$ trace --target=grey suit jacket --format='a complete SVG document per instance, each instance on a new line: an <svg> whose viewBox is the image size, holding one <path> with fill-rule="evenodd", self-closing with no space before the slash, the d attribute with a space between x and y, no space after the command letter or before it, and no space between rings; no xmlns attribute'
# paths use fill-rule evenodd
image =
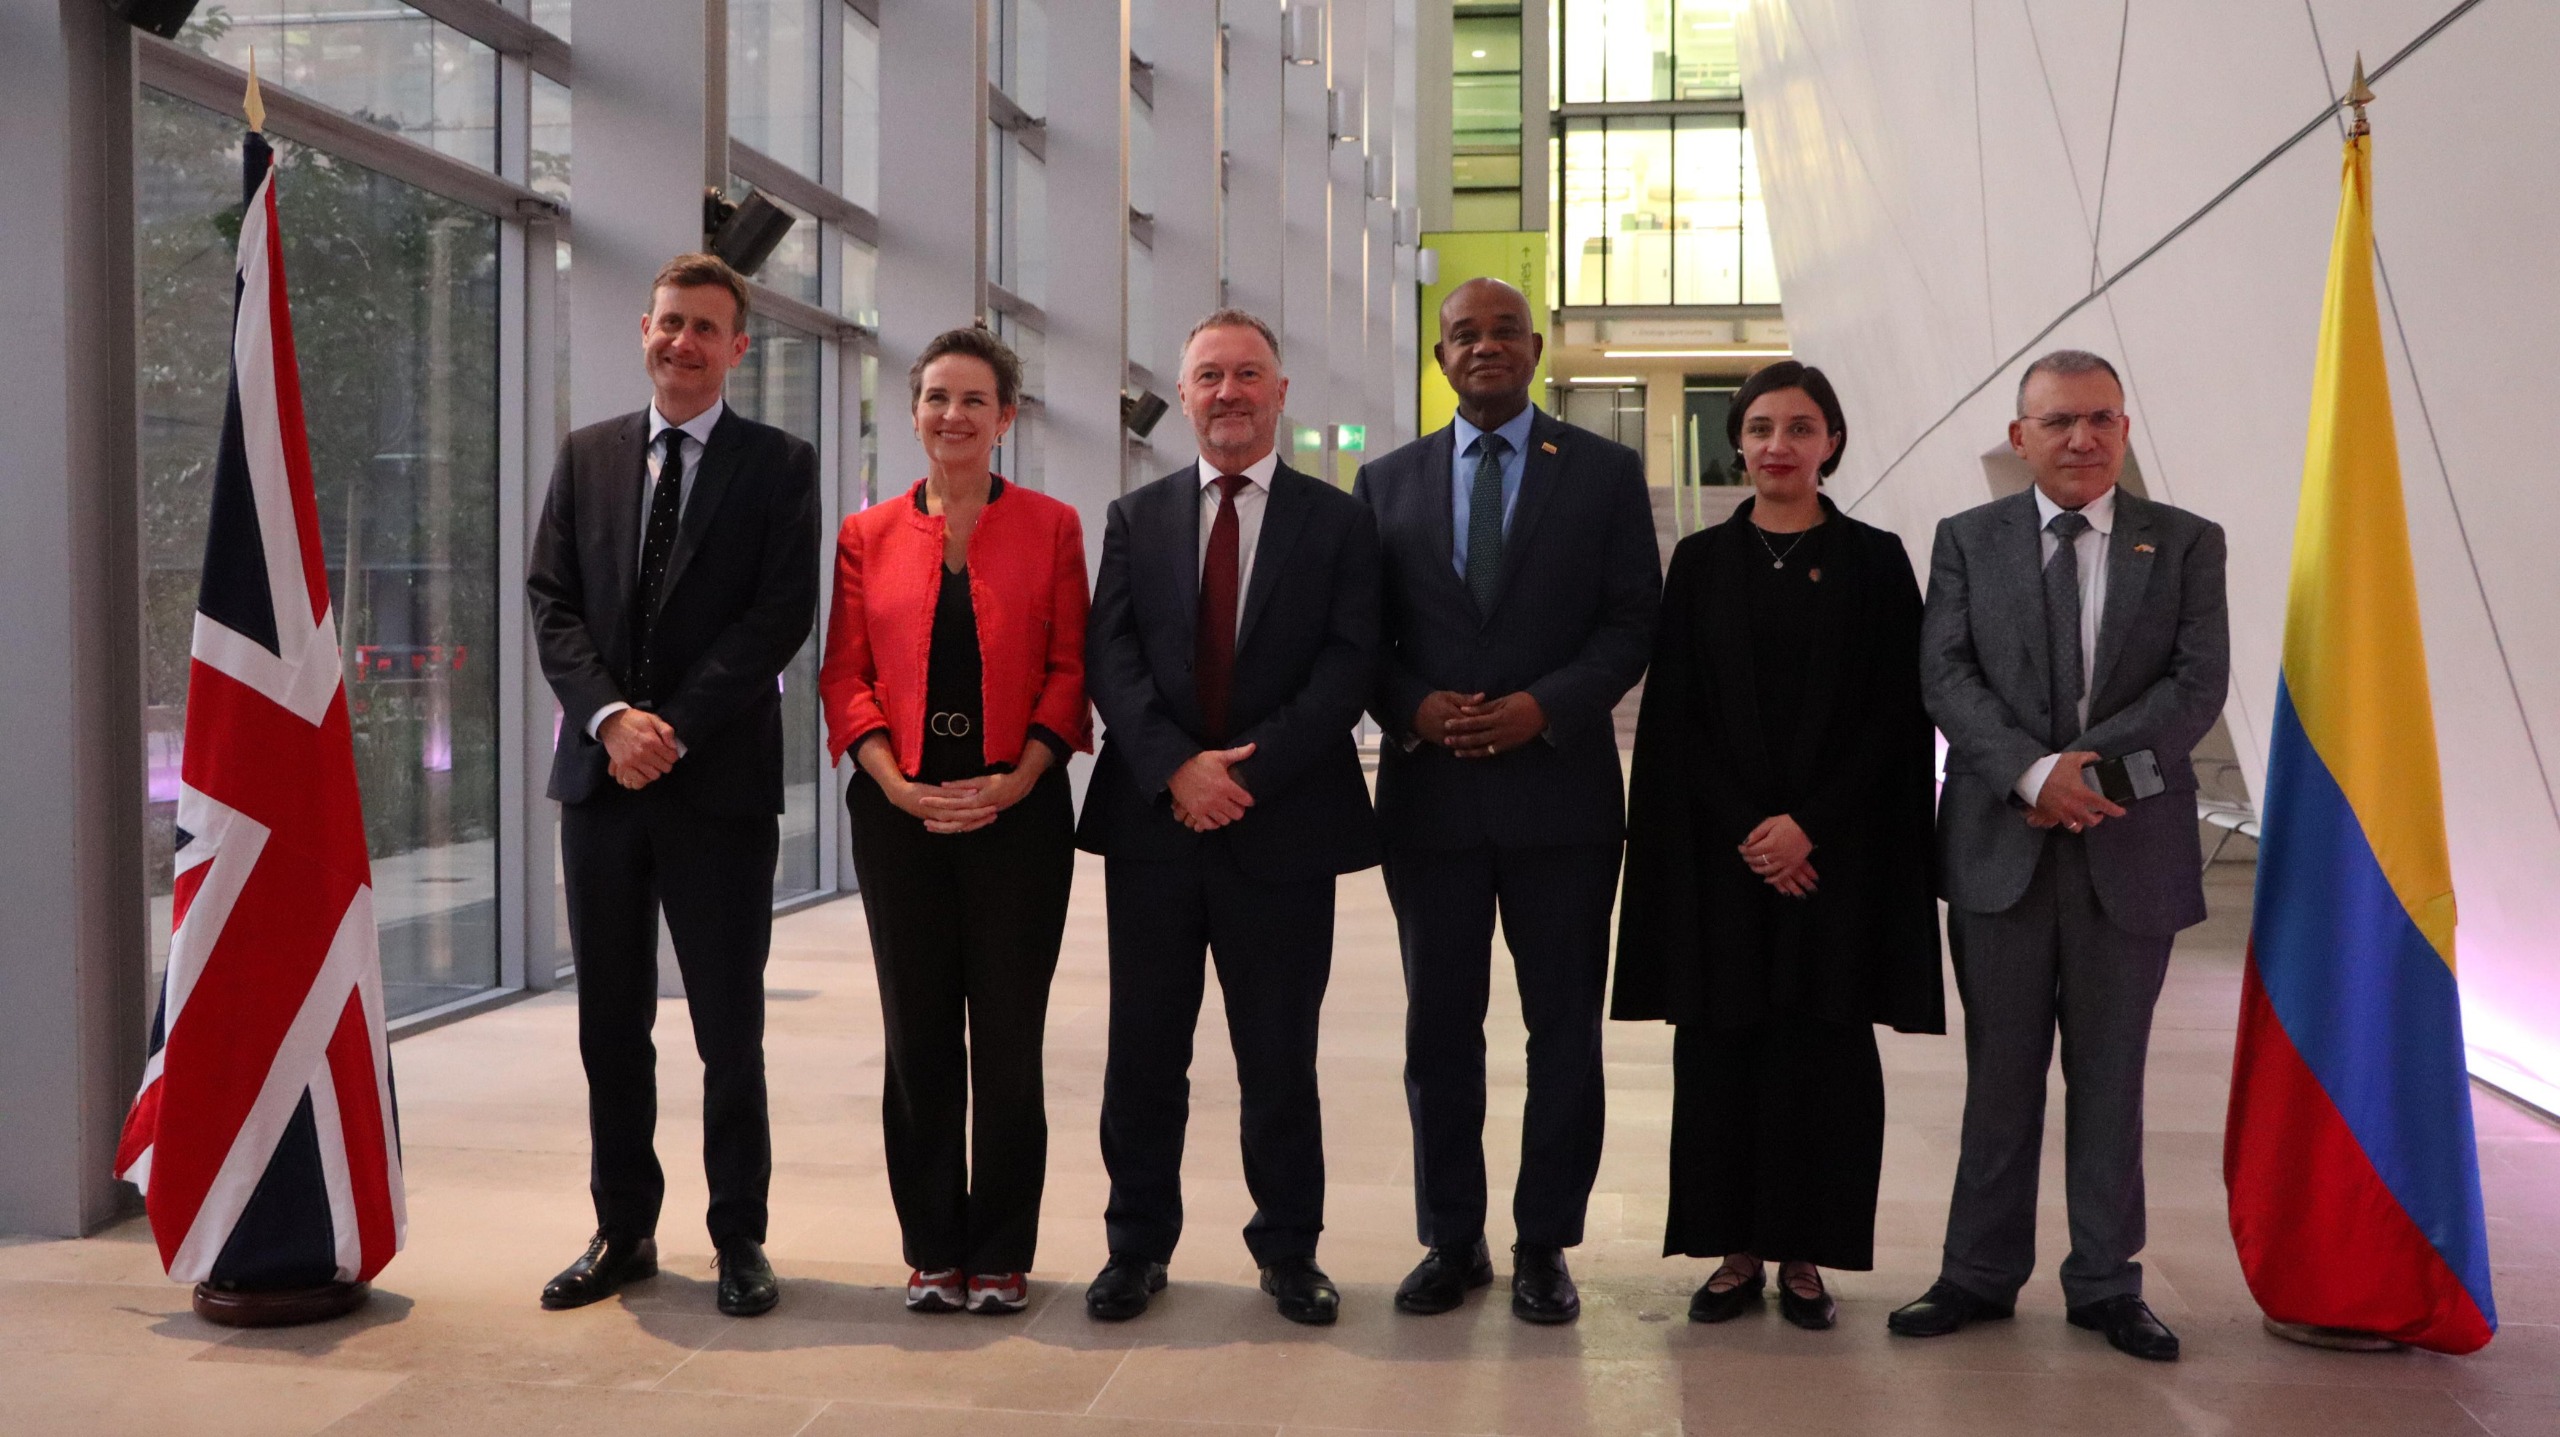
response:
<svg viewBox="0 0 2560 1437"><path fill-rule="evenodd" d="M2147 747L2155 753L2169 788L2085 834L2093 886L2109 919L2128 932L2166 936L2204 918L2192 750L2220 713L2227 691L2229 659L2224 537L2220 527L2191 513L2118 490L2090 695L2090 724L2067 747L2115 758ZM1940 889L1949 904L1973 912L2004 912L2023 896L2051 834L2028 826L2013 786L2033 763L2052 751L2039 525L2033 490L1945 518L1937 530L1923 625L1922 679L1929 712L1951 747L1938 815Z"/></svg>

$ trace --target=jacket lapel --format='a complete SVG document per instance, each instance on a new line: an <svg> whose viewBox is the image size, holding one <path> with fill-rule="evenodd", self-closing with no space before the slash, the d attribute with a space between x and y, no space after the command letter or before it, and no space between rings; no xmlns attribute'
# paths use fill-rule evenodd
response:
<svg viewBox="0 0 2560 1437"><path fill-rule="evenodd" d="M599 488L605 511L602 517L608 592L616 596L613 633L605 648L612 652L626 629L635 594L641 512L649 479L645 460L648 411L625 417L600 459L603 469Z"/></svg>
<svg viewBox="0 0 2560 1437"><path fill-rule="evenodd" d="M1500 584L1494 605L1498 609L1516 586L1532 534L1558 481L1565 458L1560 449L1568 440L1566 426L1541 411L1534 410L1520 488L1505 534Z"/></svg>
<svg viewBox="0 0 2560 1437"><path fill-rule="evenodd" d="M1455 439L1454 422L1428 437L1421 453L1414 498L1422 507L1425 556L1424 569L1455 591L1472 612L1473 600L1455 566L1453 473Z"/></svg>
<svg viewBox="0 0 2560 1437"><path fill-rule="evenodd" d="M1998 538L2000 561L1993 566L1992 576L2008 592L1996 596L1991 611L2017 614L2020 660L2030 696L2039 698L2050 690L2049 645L2043 607L2041 538L2033 489L2006 499Z"/></svg>
<svg viewBox="0 0 2560 1437"><path fill-rule="evenodd" d="M2150 546L2155 528L2147 502L2118 488L2115 504L2115 517L2107 548L2107 590L2099 627L2090 688L2093 718L2100 714L2094 702L2105 686L2127 641L2128 632L2146 594L2154 567L2155 552Z"/></svg>
<svg viewBox="0 0 2560 1437"><path fill-rule="evenodd" d="M1141 563L1158 562L1173 576L1176 618L1182 654L1190 654L1196 644L1201 556L1201 469L1196 463L1179 472L1150 524L1149 541L1137 557Z"/></svg>
<svg viewBox="0 0 2560 1437"><path fill-rule="evenodd" d="M657 601L661 613L698 548L743 458L744 421L732 407L724 410L704 448L701 466L685 503L676 541Z"/></svg>
<svg viewBox="0 0 2560 1437"><path fill-rule="evenodd" d="M1743 550L1753 501L1745 500L1729 521L1715 529L1708 573L1708 609L1701 624L1725 734L1734 747L1755 799L1765 803L1772 773L1771 750L1760 717L1749 624L1750 601L1745 570L1753 560Z"/></svg>
<svg viewBox="0 0 2560 1437"><path fill-rule="evenodd" d="M1236 646L1238 653L1243 652L1283 573L1310 506L1310 498L1303 486L1319 482L1284 465L1276 467L1256 543L1252 572L1244 600Z"/></svg>
<svg viewBox="0 0 2560 1437"><path fill-rule="evenodd" d="M1858 545L1847 532L1848 524L1831 500L1824 496L1820 501L1830 531L1824 562L1806 591L1812 641L1807 657L1797 730L1784 739L1793 765L1785 779L1799 780L1816 771L1842 681L1847 647L1855 641L1843 619L1863 593L1867 576Z"/></svg>

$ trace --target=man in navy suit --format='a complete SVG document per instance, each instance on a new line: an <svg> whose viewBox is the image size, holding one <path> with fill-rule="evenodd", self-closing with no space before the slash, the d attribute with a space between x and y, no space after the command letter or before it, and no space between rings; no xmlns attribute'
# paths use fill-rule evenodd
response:
<svg viewBox="0 0 2560 1437"><path fill-rule="evenodd" d="M1414 1134L1419 1237L1429 1251L1396 1293L1400 1311L1447 1312L1492 1280L1482 1135L1486 1106L1483 1028L1497 912L1512 956L1529 1033L1521 1166L1514 1197L1513 1313L1533 1323L1571 1322L1580 1305L1562 1250L1580 1243L1603 1130L1602 1003L1624 828L1623 782L1611 709L1645 671L1660 590L1660 562L1641 459L1634 451L1540 413L1527 394L1542 348L1524 295L1497 279L1462 283L1442 305L1436 356L1459 399L1454 423L1363 467L1354 491L1376 511L1384 556L1384 661L1370 708L1384 730L1377 790L1388 891L1398 918L1408 992L1406 1090Z"/></svg>
<svg viewBox="0 0 2560 1437"><path fill-rule="evenodd" d="M1112 999L1100 1138L1112 1186L1106 1215L1110 1260L1087 1291L1088 1313L1104 1321L1136 1317L1160 1288L1183 1224L1179 1172L1188 1115L1188 1069L1204 986L1204 954L1215 961L1239 1076L1245 1180L1258 1210L1243 1234L1282 1316L1307 1324L1334 1321L1340 1294L1314 1260L1323 1211L1324 1167L1316 1072L1318 1018L1330 971L1336 877L1378 862L1376 827L1351 731L1375 682L1380 558L1371 512L1339 489L1281 464L1273 444L1288 387L1270 328L1243 311L1221 310L1200 322L1186 344L1178 390L1202 459L1111 504L1088 630L1087 685L1107 728L1080 819L1079 847L1105 856Z"/></svg>

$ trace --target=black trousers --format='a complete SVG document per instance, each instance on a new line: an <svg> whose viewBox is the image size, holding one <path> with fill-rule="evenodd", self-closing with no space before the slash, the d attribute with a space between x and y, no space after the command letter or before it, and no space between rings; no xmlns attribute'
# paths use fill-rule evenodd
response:
<svg viewBox="0 0 2560 1437"><path fill-rule="evenodd" d="M1384 874L1398 923L1408 995L1405 1086L1414 1136L1418 1233L1425 1246L1470 1245L1485 1233L1488 1199L1482 1132L1486 1114L1485 1020L1490 994L1491 946L1497 912L1511 953L1528 1035L1521 1159L1513 1200L1515 1238L1523 1245L1567 1247L1579 1244L1601 1153L1606 1110L1602 1046L1603 1003L1621 845L1612 843L1525 848L1432 849L1389 845Z"/></svg>
<svg viewBox="0 0 2560 1437"><path fill-rule="evenodd" d="M1111 987L1109 1036L1101 1120L1101 1148L1111 1183L1105 1224L1111 1253L1169 1263L1183 1227L1180 1169L1189 1112L1189 1067L1205 984L1204 954L1214 957L1238 1073L1244 1176L1257 1210L1243 1234L1257 1263L1314 1255L1322 1225L1325 1177L1316 1065L1320 1011L1329 976L1334 920L1334 877L1274 882L1247 876L1215 837L1184 859L1172 861L1107 860L1106 875Z"/></svg>
<svg viewBox="0 0 2560 1437"><path fill-rule="evenodd" d="M570 940L577 970L580 1050L589 1090L591 1185L600 1230L630 1239L654 1234L666 1185L652 1143L657 1112L652 1027L657 1013L657 915L662 907L685 986L696 1049L704 1065L703 1158L709 1191L708 1230L714 1243L765 1239L771 1156L763 1049L764 989L779 824L774 816L706 814L659 787L630 792L614 785L561 810L561 843Z"/></svg>
<svg viewBox="0 0 2560 1437"><path fill-rule="evenodd" d="M1710 1257L1749 1253L1771 1262L1804 1261L1835 1269L1870 1270L1884 1136L1886 1095L1873 1025L1782 1015L1759 1025L1731 1029L1684 1023L1676 1031L1669 1209L1664 1254Z"/></svg>
<svg viewBox="0 0 2560 1437"><path fill-rule="evenodd" d="M868 775L857 772L847 790L854 862L864 902L886 1031L887 1062L882 1107L887 1170L907 1262L918 1270L1003 1274L1032 1268L1048 1151L1042 1064L1045 1017L1065 921L1073 870L1072 801L1064 766L1053 766L1025 798L984 829L957 835L930 835L921 821L895 808Z"/></svg>

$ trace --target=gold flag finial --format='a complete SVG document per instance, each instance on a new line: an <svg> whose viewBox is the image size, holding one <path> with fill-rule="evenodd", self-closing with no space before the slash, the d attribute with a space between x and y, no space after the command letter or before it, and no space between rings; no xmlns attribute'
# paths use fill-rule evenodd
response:
<svg viewBox="0 0 2560 1437"><path fill-rule="evenodd" d="M265 111L256 68L254 46L248 56L248 76L244 99L244 111L252 132L263 132Z"/></svg>
<svg viewBox="0 0 2560 1437"><path fill-rule="evenodd" d="M2359 51L2355 60L2350 86L2344 100L2354 111L2351 133L2355 136L2366 136L2370 131L2364 108L2376 98L2369 87Z"/></svg>

